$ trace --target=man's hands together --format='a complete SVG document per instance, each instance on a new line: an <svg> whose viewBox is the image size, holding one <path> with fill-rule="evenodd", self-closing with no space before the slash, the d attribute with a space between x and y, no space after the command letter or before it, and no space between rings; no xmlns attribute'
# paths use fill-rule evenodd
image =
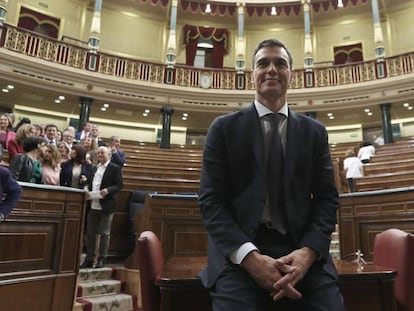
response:
<svg viewBox="0 0 414 311"><path fill-rule="evenodd" d="M257 283L261 287L269 291L274 301L277 301L284 297L287 297L293 299L300 299L302 296L300 292L295 289L296 284L305 276L311 266L317 258L316 252L307 247L305 247L294 251L287 255L277 259L261 254L256 251L249 253L242 262L241 265Z"/></svg>

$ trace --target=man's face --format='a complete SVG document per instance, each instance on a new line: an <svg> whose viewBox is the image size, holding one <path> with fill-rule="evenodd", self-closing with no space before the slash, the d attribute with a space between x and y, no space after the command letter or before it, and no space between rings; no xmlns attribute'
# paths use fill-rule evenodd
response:
<svg viewBox="0 0 414 311"><path fill-rule="evenodd" d="M91 132L93 137L97 137L99 136L99 132L98 128L94 127L92 127Z"/></svg>
<svg viewBox="0 0 414 311"><path fill-rule="evenodd" d="M117 149L119 149L121 143L119 138L114 138L116 139L113 139L111 144Z"/></svg>
<svg viewBox="0 0 414 311"><path fill-rule="evenodd" d="M97 155L98 161L102 164L106 163L109 159L110 153L108 149L106 148L101 148L103 147L99 148L98 147Z"/></svg>
<svg viewBox="0 0 414 311"><path fill-rule="evenodd" d="M86 123L83 128L85 132L89 132L91 129L91 123Z"/></svg>
<svg viewBox="0 0 414 311"><path fill-rule="evenodd" d="M68 132L66 134L66 131L63 135L62 140L66 142L70 145L73 143L74 137L72 133Z"/></svg>
<svg viewBox="0 0 414 311"><path fill-rule="evenodd" d="M255 57L253 76L258 97L261 97L267 99L275 99L285 95L289 86L291 77L291 69L289 63L289 57L285 49L280 47L264 47L258 51Z"/></svg>
<svg viewBox="0 0 414 311"><path fill-rule="evenodd" d="M51 126L46 129L46 135L49 140L51 140L55 139L57 134L57 130L56 127Z"/></svg>

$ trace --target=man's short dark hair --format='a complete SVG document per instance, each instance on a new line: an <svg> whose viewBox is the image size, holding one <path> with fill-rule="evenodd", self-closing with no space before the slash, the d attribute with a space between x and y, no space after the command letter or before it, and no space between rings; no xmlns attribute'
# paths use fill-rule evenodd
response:
<svg viewBox="0 0 414 311"><path fill-rule="evenodd" d="M57 131L58 129L58 127L54 124L48 124L45 126L45 130L46 132L48 128L52 127L56 128Z"/></svg>
<svg viewBox="0 0 414 311"><path fill-rule="evenodd" d="M287 48L284 43L276 39L267 39L260 42L255 49L252 58L252 67L254 70L255 66L255 57L259 50L265 47L279 47L285 49L289 57L289 65L292 70L293 66L293 59L291 54Z"/></svg>

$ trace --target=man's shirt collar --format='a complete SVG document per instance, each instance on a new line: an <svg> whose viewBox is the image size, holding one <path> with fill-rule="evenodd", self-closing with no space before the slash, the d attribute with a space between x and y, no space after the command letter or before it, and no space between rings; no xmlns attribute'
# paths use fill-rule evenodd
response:
<svg viewBox="0 0 414 311"><path fill-rule="evenodd" d="M272 111L262 104L255 100L254 103L256 109L258 113L259 118L260 118L270 113L273 113L273 111ZM278 112L288 117L288 107L287 103L285 103Z"/></svg>

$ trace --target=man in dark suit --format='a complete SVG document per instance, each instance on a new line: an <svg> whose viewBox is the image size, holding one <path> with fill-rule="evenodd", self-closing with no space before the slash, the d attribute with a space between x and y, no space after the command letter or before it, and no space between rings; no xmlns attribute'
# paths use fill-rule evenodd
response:
<svg viewBox="0 0 414 311"><path fill-rule="evenodd" d="M330 236L335 227L338 195L335 185L326 129L318 121L291 111L287 105L287 90L292 76L292 57L282 42L273 39L260 42L253 55L253 76L256 87L255 101L252 105L237 112L217 118L210 126L204 148L199 200L202 220L209 234L208 251L208 267L200 273L203 284L210 289L214 311L236 310L241 311L265 310L324 311L343 311L343 300L339 291L337 274L329 253Z"/></svg>
<svg viewBox="0 0 414 311"><path fill-rule="evenodd" d="M109 148L103 146L98 148L97 155L99 163L93 170L88 189L88 193L90 201L90 209L87 216L87 236L86 240L87 252L86 259L80 268L92 268L95 255L96 235L100 233L99 256L95 268L103 268L108 251L110 239L110 232L113 215L116 208L116 194L123 188L123 183L121 167L115 164L110 161L111 152Z"/></svg>

